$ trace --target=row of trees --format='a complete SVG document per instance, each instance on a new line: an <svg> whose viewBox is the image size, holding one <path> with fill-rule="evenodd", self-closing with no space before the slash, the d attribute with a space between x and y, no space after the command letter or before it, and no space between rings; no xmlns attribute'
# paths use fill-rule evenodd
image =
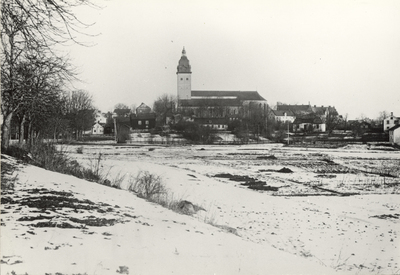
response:
<svg viewBox="0 0 400 275"><path fill-rule="evenodd" d="M88 93L83 91L67 92L71 81L77 80L77 73L67 56L59 54L58 50L60 46L70 42L79 43L76 39L83 29L89 27L77 18L73 12L74 7L85 5L93 6L88 0L3 0L1 4L1 93L2 97L1 110L3 121L1 129L2 141L1 148L8 148L13 123L19 125L19 136L21 140L26 136L26 130L31 140L39 137L43 137L45 132L52 132L53 136L57 136L63 129L74 129L77 136L85 128L85 124L94 116L90 114L93 108L92 99Z"/></svg>
<svg viewBox="0 0 400 275"><path fill-rule="evenodd" d="M237 137L245 139L251 136L255 138L262 136L279 139L286 137L288 126L292 132L293 123L288 124L280 121L276 121L268 116L268 107L255 105L250 104L241 107L237 114L240 119L231 121L228 125L228 130L232 131ZM384 111L380 113L378 118L374 119L369 119L363 116L355 121L348 121L347 115L341 116L336 112L330 112L323 118L326 125L326 131L330 134L335 130L352 130L354 134L359 135L363 133L363 129L360 128L363 121L371 123L372 127L378 128L381 127L382 121L390 114ZM205 99L203 104L198 107L194 110L190 108L179 110L183 116L197 115L201 117L221 117L232 116L226 106L218 106L218 102L212 101L210 105ZM153 106L153 110L157 116L157 124L160 126L166 123L166 118L176 112L175 108L177 99L170 95L164 94L156 99ZM175 129L183 131L186 126L191 136L194 131L192 130L196 128L189 123L182 123Z"/></svg>

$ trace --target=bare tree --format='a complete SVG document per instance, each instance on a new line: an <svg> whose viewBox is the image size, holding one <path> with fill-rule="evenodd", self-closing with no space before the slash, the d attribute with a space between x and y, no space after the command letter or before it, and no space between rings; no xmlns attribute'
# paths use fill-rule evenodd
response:
<svg viewBox="0 0 400 275"><path fill-rule="evenodd" d="M1 108L3 117L2 132L2 147L8 148L12 117L27 101L31 91L24 89L23 79L17 71L22 63L31 62L31 57L34 55L36 60L47 60L52 58L56 63L66 59L57 55L53 49L54 45L65 44L72 41L76 43L83 44L77 41L77 35L90 26L78 20L73 11L73 7L85 5L94 6L87 0L3 0L1 4L1 86L2 101ZM68 68L57 65L62 69L64 76L72 77L75 74Z"/></svg>
<svg viewBox="0 0 400 275"><path fill-rule="evenodd" d="M115 105L114 108L115 109L130 109L128 105L121 103L119 103Z"/></svg>
<svg viewBox="0 0 400 275"><path fill-rule="evenodd" d="M19 105L15 112L16 116L19 117L20 127L20 143L22 143L24 136L24 123L29 122L29 133L32 138L32 132L39 130L32 126L38 125L42 129L42 122L49 117L53 117L58 111L55 107L61 99L62 95L62 90L65 80L69 75L68 71L69 64L60 59L50 58L46 58L38 59L37 56L32 56L25 62L20 64L16 73L22 81L18 89L22 97L14 99L13 103Z"/></svg>
<svg viewBox="0 0 400 275"><path fill-rule="evenodd" d="M175 109L176 99L174 96L167 94L163 94L163 95L158 97L154 103L153 106L153 110L156 114L156 122L158 125L162 125L166 124L166 120L168 115L171 115L174 109Z"/></svg>
<svg viewBox="0 0 400 275"><path fill-rule="evenodd" d="M94 123L95 119L95 108L93 104L92 96L86 91L79 90L77 91L73 91L67 100L66 105L67 114L66 116L70 123L71 128L75 133L77 139L81 138L84 131L90 129Z"/></svg>

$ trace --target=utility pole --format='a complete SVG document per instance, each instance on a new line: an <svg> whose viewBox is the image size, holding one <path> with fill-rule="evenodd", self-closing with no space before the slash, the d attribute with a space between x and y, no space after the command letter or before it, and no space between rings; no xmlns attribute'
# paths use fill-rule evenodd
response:
<svg viewBox="0 0 400 275"><path fill-rule="evenodd" d="M288 129L287 127L288 141L287 142L289 146L289 136L290 138L289 131L289 121L287 121Z"/></svg>
<svg viewBox="0 0 400 275"><path fill-rule="evenodd" d="M114 131L115 139L116 143L118 143L117 132L117 127L116 122L117 114L115 113L113 113L112 117L114 121Z"/></svg>

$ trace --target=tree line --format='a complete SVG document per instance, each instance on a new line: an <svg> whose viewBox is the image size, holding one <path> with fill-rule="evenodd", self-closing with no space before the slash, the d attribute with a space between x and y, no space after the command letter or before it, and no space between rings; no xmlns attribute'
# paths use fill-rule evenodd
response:
<svg viewBox="0 0 400 275"><path fill-rule="evenodd" d="M1 128L1 148L8 148L11 132L13 126L18 128L20 143L26 138L28 142L32 142L36 139L52 136L57 137L67 131L79 137L86 125L93 123L94 117L93 101L91 95L85 91L71 89L71 82L78 80L77 73L68 56L59 53L59 47L71 42L81 44L76 37L84 31L89 26L78 19L73 11L75 7L86 5L93 6L88 0L3 0L1 4L1 93L2 97L1 106L1 111L3 122Z"/></svg>

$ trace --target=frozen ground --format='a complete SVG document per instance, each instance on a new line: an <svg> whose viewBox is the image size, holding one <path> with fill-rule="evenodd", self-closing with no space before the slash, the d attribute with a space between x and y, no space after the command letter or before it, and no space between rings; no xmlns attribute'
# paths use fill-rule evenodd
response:
<svg viewBox="0 0 400 275"><path fill-rule="evenodd" d="M32 167L21 167L19 174L21 184L16 192L7 195L12 202L31 196L44 196L52 191L52 196L68 197L63 191L81 201L73 202L85 206L92 204L81 200L89 199L94 207L82 207L77 210L59 205L40 214L33 213L29 206L9 202L2 205L2 273L40 274L60 272L64 274L116 274L116 270L123 272L129 268L129 274L330 274L338 273L359 274L400 274L400 182L400 152L368 150L364 145L332 150L289 148L280 145L163 147L159 146L94 146L83 146L83 154L77 154L77 146L62 147L74 158L91 167L101 152L102 170L111 178L125 174L125 188L130 177L142 169L161 175L174 198L187 200L205 208L194 216L181 215L147 202L126 191L106 187ZM43 221L74 226L70 229L45 227L34 225Z"/></svg>

